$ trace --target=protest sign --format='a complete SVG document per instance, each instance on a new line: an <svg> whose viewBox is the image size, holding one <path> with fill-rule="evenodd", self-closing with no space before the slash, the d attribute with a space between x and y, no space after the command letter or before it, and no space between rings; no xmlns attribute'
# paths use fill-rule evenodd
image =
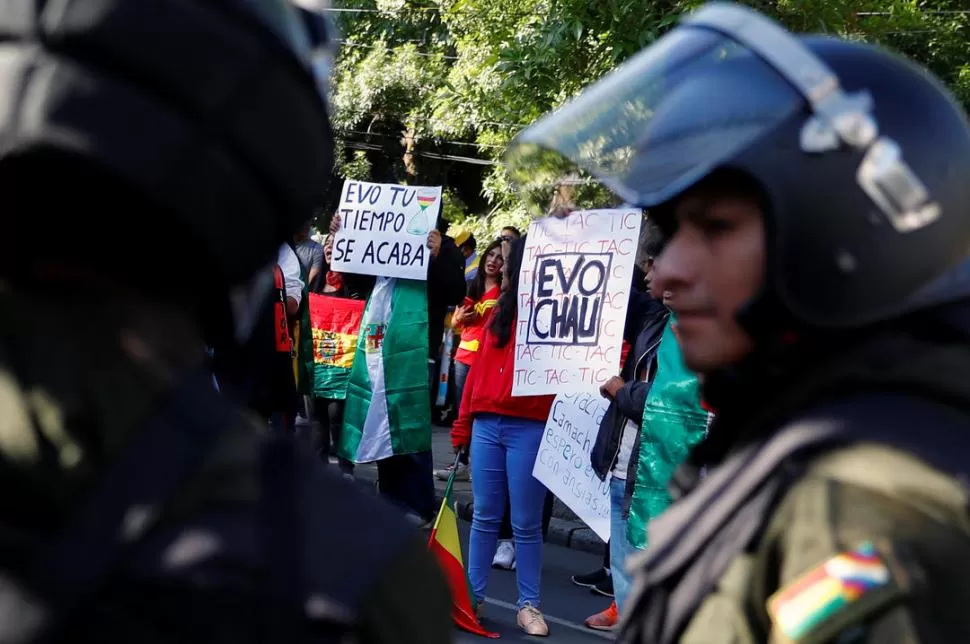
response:
<svg viewBox="0 0 970 644"><path fill-rule="evenodd" d="M594 210L575 212L564 218L550 217L533 222L530 226L520 273L513 396L585 392L594 390L619 372L622 339L642 216L638 210Z"/></svg>
<svg viewBox="0 0 970 644"><path fill-rule="evenodd" d="M441 187L418 187L345 180L337 213L343 222L334 239L331 269L338 272L396 277L426 281L430 254L427 244L428 235L435 228L441 200Z"/></svg>
<svg viewBox="0 0 970 644"><path fill-rule="evenodd" d="M533 476L564 503L604 541L608 541L610 537L610 489L609 478L601 482L593 470L590 461L590 453L603 417L608 407L608 402L597 393L563 394L556 397L547 420L542 441L533 470Z"/></svg>

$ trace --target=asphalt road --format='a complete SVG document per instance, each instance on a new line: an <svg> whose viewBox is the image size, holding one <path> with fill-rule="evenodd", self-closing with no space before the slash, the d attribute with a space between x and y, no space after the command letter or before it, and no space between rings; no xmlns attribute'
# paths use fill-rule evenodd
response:
<svg viewBox="0 0 970 644"><path fill-rule="evenodd" d="M515 572L493 569L490 579L482 625L487 629L501 634L500 642L531 642L546 641L557 644L600 644L613 639L612 634L592 631L583 627L583 619L606 608L611 600L592 594L589 590L575 586L570 581L570 575L589 572L603 564L600 556L547 544L544 548L541 595L542 599L542 610L550 629L550 638L533 638L524 634L517 625ZM478 643L490 641L458 630L455 641L461 644ZM467 542L470 524L462 520L458 525L462 536L463 554L467 557Z"/></svg>

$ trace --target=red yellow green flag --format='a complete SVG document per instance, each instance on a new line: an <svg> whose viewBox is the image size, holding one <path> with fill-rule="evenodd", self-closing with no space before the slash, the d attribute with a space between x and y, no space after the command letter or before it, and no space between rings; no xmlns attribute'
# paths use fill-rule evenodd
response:
<svg viewBox="0 0 970 644"><path fill-rule="evenodd" d="M447 579L452 594L452 618L457 627L468 632L488 638L498 638L500 634L485 631L475 614L475 601L465 571L462 555L455 508L451 495L455 474L457 468L453 468L451 476L448 481L443 501L432 531L428 547L435 555Z"/></svg>
<svg viewBox="0 0 970 644"><path fill-rule="evenodd" d="M365 301L314 294L309 295L309 312L312 334L313 358L313 393L316 397L341 400L346 397L347 385L357 346L357 342L365 305Z"/></svg>

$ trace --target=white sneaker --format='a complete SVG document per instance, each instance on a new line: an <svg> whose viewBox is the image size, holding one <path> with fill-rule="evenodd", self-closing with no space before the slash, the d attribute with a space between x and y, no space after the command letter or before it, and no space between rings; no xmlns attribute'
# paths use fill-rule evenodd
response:
<svg viewBox="0 0 970 644"><path fill-rule="evenodd" d="M515 567L515 560L516 556L515 547L512 541L504 540L500 540L492 563L493 567L512 571Z"/></svg>
<svg viewBox="0 0 970 644"><path fill-rule="evenodd" d="M470 478L469 466L458 462L458 468L455 477L455 481L469 481ZM438 470L434 473L436 478L441 481L447 481L452 473L453 465L451 465L446 468Z"/></svg>

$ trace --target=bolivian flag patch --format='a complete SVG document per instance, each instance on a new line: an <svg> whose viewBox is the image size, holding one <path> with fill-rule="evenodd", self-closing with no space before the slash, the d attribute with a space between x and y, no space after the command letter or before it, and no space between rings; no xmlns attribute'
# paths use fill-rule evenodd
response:
<svg viewBox="0 0 970 644"><path fill-rule="evenodd" d="M871 541L864 541L856 548L833 557L772 595L767 602L767 609L774 625L773 635L781 642L825 642L838 635L842 630L862 622L869 616L904 594L903 589L894 577L889 566Z"/></svg>

